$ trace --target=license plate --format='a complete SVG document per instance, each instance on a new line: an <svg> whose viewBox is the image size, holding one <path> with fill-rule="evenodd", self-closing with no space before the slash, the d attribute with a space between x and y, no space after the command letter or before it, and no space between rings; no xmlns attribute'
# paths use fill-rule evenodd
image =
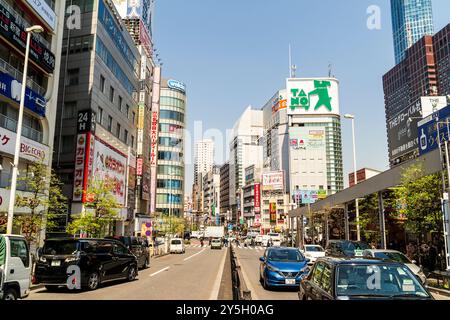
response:
<svg viewBox="0 0 450 320"><path fill-rule="evenodd" d="M294 285L296 284L296 280L294 279L286 279L285 282L286 285Z"/></svg>
<svg viewBox="0 0 450 320"><path fill-rule="evenodd" d="M61 265L61 261L59 260L54 260L51 262L51 266L60 266Z"/></svg>

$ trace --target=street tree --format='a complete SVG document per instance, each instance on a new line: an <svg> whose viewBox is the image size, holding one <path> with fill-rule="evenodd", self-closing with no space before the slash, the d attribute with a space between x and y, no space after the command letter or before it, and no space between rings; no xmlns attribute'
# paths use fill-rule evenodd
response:
<svg viewBox="0 0 450 320"><path fill-rule="evenodd" d="M67 199L63 194L61 190L62 184L57 175L47 166L39 162L28 165L28 170L23 174L19 175L17 179L19 187L24 187L27 192L22 192L16 195L15 206L27 212L21 215L15 215L14 224L20 227L27 241L31 243L39 240L40 233L45 227L47 232L52 232L56 225L56 220L58 216L67 214Z"/></svg>
<svg viewBox="0 0 450 320"><path fill-rule="evenodd" d="M113 235L113 224L119 219L118 212L121 207L113 193L114 187L114 182L111 180L99 180L101 179L91 181L85 193L86 197L85 212L79 214L79 217L75 219L68 225L67 232L71 234L84 234L90 237L101 237Z"/></svg>

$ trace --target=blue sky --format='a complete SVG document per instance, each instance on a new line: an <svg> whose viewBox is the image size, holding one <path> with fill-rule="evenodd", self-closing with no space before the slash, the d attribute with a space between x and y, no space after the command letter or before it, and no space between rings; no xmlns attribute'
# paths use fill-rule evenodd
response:
<svg viewBox="0 0 450 320"><path fill-rule="evenodd" d="M333 65L333 73L340 81L341 114L353 113L356 117L357 166L388 170L388 159L382 83L382 75L394 66L394 57L389 0L324 0L320 1L304 0L157 0L153 33L155 45L163 61L163 76L186 82L188 90L188 129L193 131L194 121L203 121L203 130L214 128L224 131L230 128L248 105L259 108L278 90L285 86L285 79L288 75L288 44L292 44L293 62L298 66L297 77L312 77L327 76L329 63ZM349 172L353 170L351 132L351 123L343 120L343 151L345 181ZM450 0L433 0L435 32L450 22ZM366 25L368 17L366 10L372 4L381 8L381 30L369 30ZM186 194L190 193L193 175L191 166L186 167ZM220 157L223 153L219 150L216 154Z"/></svg>

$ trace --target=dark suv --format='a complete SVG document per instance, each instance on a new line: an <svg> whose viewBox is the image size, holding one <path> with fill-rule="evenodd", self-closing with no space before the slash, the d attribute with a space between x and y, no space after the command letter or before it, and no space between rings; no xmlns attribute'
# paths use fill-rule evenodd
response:
<svg viewBox="0 0 450 320"><path fill-rule="evenodd" d="M148 240L144 237L126 236L115 236L113 237L107 237L107 239L114 239L119 241L123 244L137 257L138 265L139 269L144 269L150 267L150 248Z"/></svg>
<svg viewBox="0 0 450 320"><path fill-rule="evenodd" d="M39 258L36 264L34 282L44 284L47 290L54 290L60 286L67 286L68 277L74 273L69 267L74 265L79 267L81 279L80 278L81 289L94 290L102 283L115 280L122 280L134 281L138 273L137 259L135 255L120 242L116 240L100 239L78 239L66 238L64 239L52 239L46 240L43 247L40 251Z"/></svg>
<svg viewBox="0 0 450 320"><path fill-rule="evenodd" d="M349 257L362 256L363 251L371 248L364 242L359 241L339 240L329 240L325 250L327 256L344 257Z"/></svg>

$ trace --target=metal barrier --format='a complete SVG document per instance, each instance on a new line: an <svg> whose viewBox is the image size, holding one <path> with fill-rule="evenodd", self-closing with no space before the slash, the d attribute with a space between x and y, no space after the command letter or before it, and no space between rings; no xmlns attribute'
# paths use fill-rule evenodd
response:
<svg viewBox="0 0 450 320"><path fill-rule="evenodd" d="M233 296L233 300L252 300L251 291L247 287L245 282L243 278L241 267L237 263L237 259L232 245L230 245L230 250L231 270L232 274Z"/></svg>

